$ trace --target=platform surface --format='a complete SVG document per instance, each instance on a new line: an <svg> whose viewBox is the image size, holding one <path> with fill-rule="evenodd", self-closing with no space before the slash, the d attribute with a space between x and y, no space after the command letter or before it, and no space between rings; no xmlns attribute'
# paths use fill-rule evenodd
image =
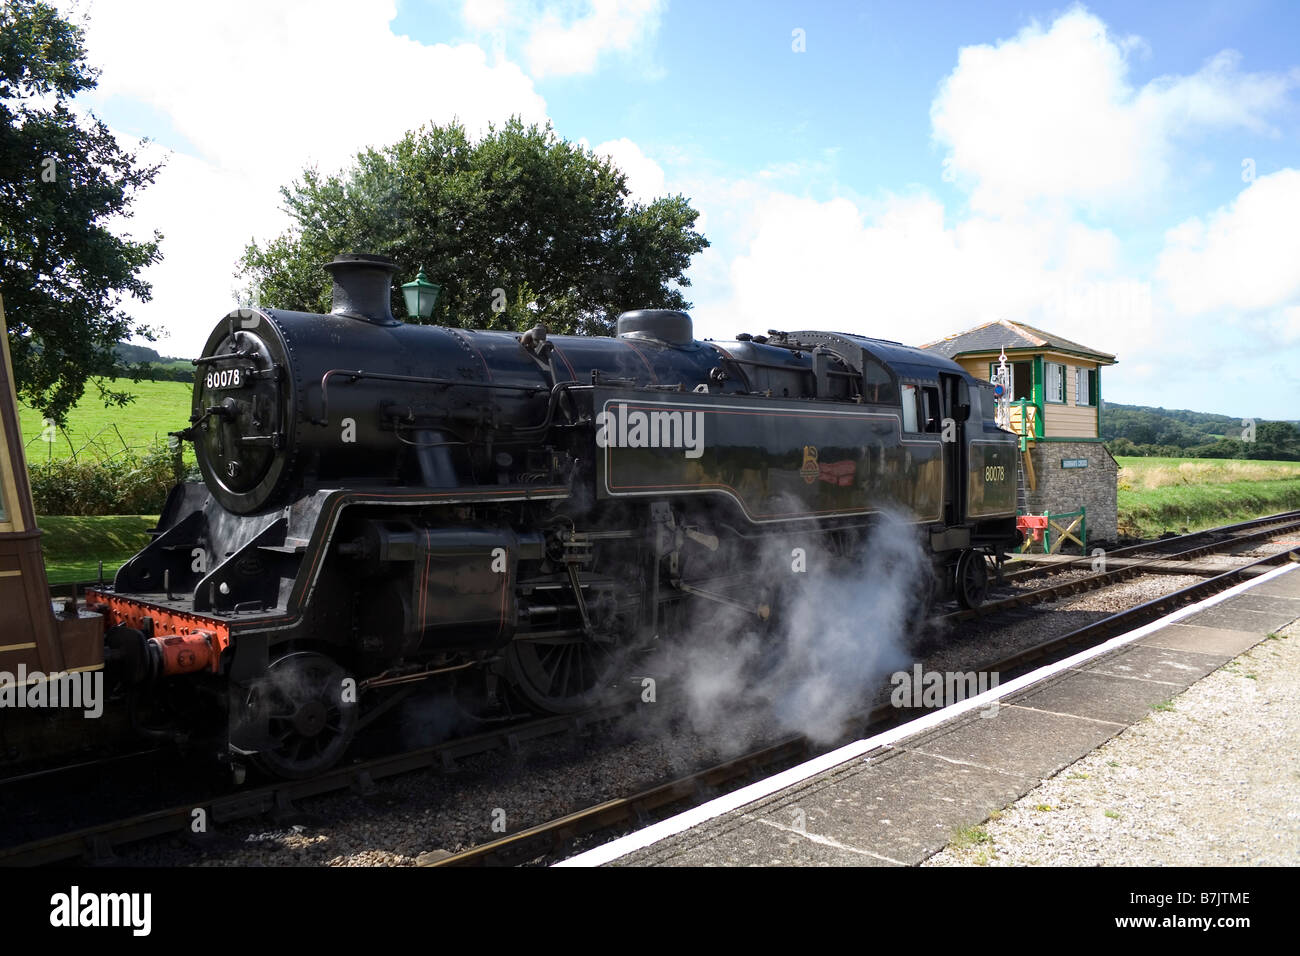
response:
<svg viewBox="0 0 1300 956"><path fill-rule="evenodd" d="M1073 663L1064 662L1053 675L1007 692L1000 700L975 707L950 719L924 721L918 732L897 734L884 745L858 748L865 752L735 808L711 816L707 807L681 816L698 821L687 829L671 820L572 859L570 865L729 866L916 865L944 847L961 828L976 825L1139 720L1157 706L1300 617L1300 569L1291 564L1111 642L1111 649Z"/></svg>

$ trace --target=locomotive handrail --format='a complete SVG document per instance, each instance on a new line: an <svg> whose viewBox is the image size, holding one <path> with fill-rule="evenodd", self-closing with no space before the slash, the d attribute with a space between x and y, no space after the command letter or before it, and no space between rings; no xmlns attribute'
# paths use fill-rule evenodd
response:
<svg viewBox="0 0 1300 956"><path fill-rule="evenodd" d="M353 382L363 379L370 379L420 384L485 388L536 392L548 390L546 386L466 381L435 377L409 376L392 373L380 373L336 368L327 371L322 375L321 382L322 396L321 417L311 419L312 424L321 425L328 425L328 383L331 378L337 376L347 376Z"/></svg>
<svg viewBox="0 0 1300 956"><path fill-rule="evenodd" d="M192 365L198 366L223 360L256 357L258 354L255 349L243 349L224 353L219 353L191 360Z"/></svg>

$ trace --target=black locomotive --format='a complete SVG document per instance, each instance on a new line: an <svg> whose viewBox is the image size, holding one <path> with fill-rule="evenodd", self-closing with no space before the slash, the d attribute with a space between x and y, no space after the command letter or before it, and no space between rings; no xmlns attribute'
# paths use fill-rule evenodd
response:
<svg viewBox="0 0 1300 956"><path fill-rule="evenodd" d="M550 336L542 326L521 334L405 324L391 316L392 262L354 253L333 261L334 307L329 316L257 308L232 311L213 331L198 362L191 423L181 437L193 441L204 481L174 489L151 542L87 601L107 619L107 657L115 671L140 684L184 685L221 700L232 753L286 777L315 774L341 758L364 715L407 684L440 675L548 712L574 712L600 692L619 653L669 635L696 605L722 605L762 622L780 614L780 590L758 587L745 573L767 541L821 540L850 553L879 513L902 509L925 540L939 591L970 606L982 600L989 564L1020 540L1015 527L1016 438L994 425L992 389L950 361L894 342L826 332L775 332L724 343L694 340L690 316L674 311L625 312L613 338Z"/></svg>

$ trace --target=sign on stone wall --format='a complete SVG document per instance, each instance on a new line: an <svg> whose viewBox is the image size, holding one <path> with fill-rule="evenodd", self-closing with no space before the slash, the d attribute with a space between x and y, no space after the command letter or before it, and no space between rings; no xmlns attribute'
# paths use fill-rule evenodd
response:
<svg viewBox="0 0 1300 956"><path fill-rule="evenodd" d="M1086 468L1088 465L1088 459L1084 458L1074 458L1070 459L1061 459L1061 467L1065 469L1073 469Z"/></svg>

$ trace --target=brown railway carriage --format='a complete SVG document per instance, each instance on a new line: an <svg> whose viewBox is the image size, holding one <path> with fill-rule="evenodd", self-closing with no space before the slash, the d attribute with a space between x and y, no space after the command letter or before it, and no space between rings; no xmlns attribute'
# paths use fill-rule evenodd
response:
<svg viewBox="0 0 1300 956"><path fill-rule="evenodd" d="M36 523L17 412L16 390L12 377L3 301L0 297L0 349L4 349L0 367L0 680L27 683L45 679L50 673L98 670L104 667L103 619L100 615L77 609L75 602L51 602L40 542L41 532Z"/></svg>

